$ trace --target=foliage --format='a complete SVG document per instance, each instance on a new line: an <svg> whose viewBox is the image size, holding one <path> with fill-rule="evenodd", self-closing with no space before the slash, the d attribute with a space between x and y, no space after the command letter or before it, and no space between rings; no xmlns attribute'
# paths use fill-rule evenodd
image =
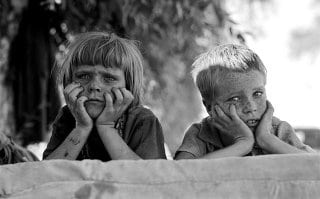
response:
<svg viewBox="0 0 320 199"><path fill-rule="evenodd" d="M243 35L234 28L234 23L225 10L223 1L215 0L164 0L160 1L154 0L85 0L81 1L69 0L56 1L52 0L40 1L43 9L50 13L50 33L60 50L64 50L64 40L71 38L72 34L89 30L112 30L123 36L138 40L146 62L145 81L145 102L156 114L160 118L165 134L165 139L172 151L176 150L181 141L184 131L191 122L199 121L202 110L203 110L201 100L189 74L192 62L197 55L206 49L220 43L229 42L245 42ZM11 0L11 3L20 1Z"/></svg>

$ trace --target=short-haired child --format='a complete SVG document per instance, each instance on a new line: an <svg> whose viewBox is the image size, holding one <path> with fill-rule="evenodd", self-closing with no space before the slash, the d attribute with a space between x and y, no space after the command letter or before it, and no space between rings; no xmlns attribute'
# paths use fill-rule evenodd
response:
<svg viewBox="0 0 320 199"><path fill-rule="evenodd" d="M135 42L131 40L120 37L113 33L98 32L88 32L77 35L68 46L66 53L61 63L57 68L57 84L62 84L64 97L67 105L62 108L53 124L53 130L51 138L43 155L43 159L68 159L72 160L97 159L104 161L123 159L165 159L164 141L162 129L158 119L151 110L142 106L143 62L141 54Z"/></svg>
<svg viewBox="0 0 320 199"><path fill-rule="evenodd" d="M199 56L193 64L193 77L202 97L204 105L209 115L200 122L192 125L188 128L184 137L182 144L176 152L175 159L182 159L203 158L208 159L235 156L274 154L294 153L315 152L312 148L304 144L299 140L290 124L273 116L274 109L271 104L267 99L266 91L265 87L266 83L266 69L258 55L248 48L244 46L232 44L226 44L218 46Z"/></svg>

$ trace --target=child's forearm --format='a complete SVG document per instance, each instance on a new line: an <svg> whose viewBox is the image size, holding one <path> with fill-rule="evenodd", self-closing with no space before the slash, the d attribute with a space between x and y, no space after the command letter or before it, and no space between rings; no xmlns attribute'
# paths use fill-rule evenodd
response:
<svg viewBox="0 0 320 199"><path fill-rule="evenodd" d="M112 160L129 159L134 160L141 159L137 154L133 152L130 148L119 135L117 129L116 130L113 126L107 125L97 125L98 134L99 134L102 141Z"/></svg>
<svg viewBox="0 0 320 199"><path fill-rule="evenodd" d="M46 159L46 160L51 159L62 159L75 160L78 156L81 150L86 142L89 135L91 131L91 129L76 128L72 130L72 131L67 137L62 144L51 153Z"/></svg>
<svg viewBox="0 0 320 199"><path fill-rule="evenodd" d="M279 138L272 134L266 134L261 137L257 138L257 142L260 147L268 152L272 154L279 154L298 153L306 153L306 151L301 150L293 146L292 146L281 140Z"/></svg>
<svg viewBox="0 0 320 199"><path fill-rule="evenodd" d="M233 144L224 148L207 154L199 158L204 159L211 159L227 157L239 157L247 155L252 149L253 145L253 140L245 139L241 139L243 140L239 140Z"/></svg>

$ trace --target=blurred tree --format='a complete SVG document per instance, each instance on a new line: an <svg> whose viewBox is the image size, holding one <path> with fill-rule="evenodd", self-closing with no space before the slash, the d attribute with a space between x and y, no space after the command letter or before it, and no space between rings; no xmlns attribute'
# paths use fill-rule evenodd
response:
<svg viewBox="0 0 320 199"><path fill-rule="evenodd" d="M34 98L26 93L16 93L17 89L13 89L15 94L19 99L22 107L26 108L26 104L33 104L29 107L41 107L37 114L40 118L40 131L44 131L43 124L48 125L52 119L46 115L52 115L53 111L48 111L48 102L58 101L58 98L49 97L50 90L44 90L40 85L50 86L48 75L52 65L52 58L57 51L56 58L59 59L59 53L64 50L64 40L72 38L72 34L92 30L111 30L116 32L120 35L141 41L140 46L146 62L145 78L145 102L155 113L160 118L165 134L165 140L174 153L182 139L184 131L191 122L198 121L203 110L200 96L195 87L190 76L191 64L195 57L206 49L220 43L229 42L245 43L245 38L241 32L235 28L235 24L226 11L224 1L214 0L165 0L161 1L151 0L85 0L81 1L69 0L40 0L36 1L16 0L2 0L0 8L1 12L1 22L1 37L10 37L9 41L14 48L10 51L12 59L8 72L13 88L17 86L16 81L20 81L18 73L31 71L29 78L41 78L31 86L40 98ZM13 34L2 31L9 29L11 22L8 16L12 9L13 4L18 2L24 9L23 18L15 17L16 21L20 22L18 31ZM18 107L14 106L17 132L28 135L17 126L25 127L26 123ZM35 136L33 140L43 139L43 132L39 135L39 125L34 125L35 129L31 130ZM32 113L32 109L26 109L28 113ZM23 88L29 88L22 82ZM45 104L43 100L47 100Z"/></svg>
<svg viewBox="0 0 320 199"><path fill-rule="evenodd" d="M14 120L13 115L13 108L12 104L13 100L13 94L11 89L9 89L5 83L7 72L9 67L8 64L8 60L10 44L13 39L16 35L19 24L21 17L23 8L27 5L27 1L19 1L1 0L0 3L0 131L8 135L12 135L15 130Z"/></svg>

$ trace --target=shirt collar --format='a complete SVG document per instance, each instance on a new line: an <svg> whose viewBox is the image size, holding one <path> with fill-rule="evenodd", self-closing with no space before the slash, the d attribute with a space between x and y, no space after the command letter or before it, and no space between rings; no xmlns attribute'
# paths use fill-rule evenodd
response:
<svg viewBox="0 0 320 199"><path fill-rule="evenodd" d="M212 144L217 147L222 148L223 146L223 145L220 138L218 129L215 128L210 126L209 123L209 117L206 118L201 121L201 126L199 134L199 138L206 142L208 142Z"/></svg>

